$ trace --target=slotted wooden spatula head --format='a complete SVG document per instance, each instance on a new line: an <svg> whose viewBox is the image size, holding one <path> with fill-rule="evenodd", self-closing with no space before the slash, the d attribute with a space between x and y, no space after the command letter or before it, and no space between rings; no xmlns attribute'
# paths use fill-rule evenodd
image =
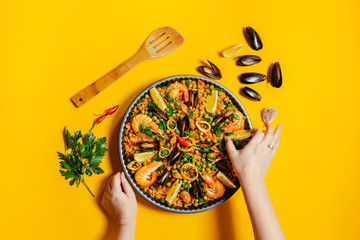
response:
<svg viewBox="0 0 360 240"><path fill-rule="evenodd" d="M165 27L160 27L154 30L149 36L146 40L142 48L142 50L148 52L149 56L149 58L154 58L163 56L170 53L175 50L183 44L184 40L184 39L180 33L178 32L173 28L168 26L163 26Z"/></svg>

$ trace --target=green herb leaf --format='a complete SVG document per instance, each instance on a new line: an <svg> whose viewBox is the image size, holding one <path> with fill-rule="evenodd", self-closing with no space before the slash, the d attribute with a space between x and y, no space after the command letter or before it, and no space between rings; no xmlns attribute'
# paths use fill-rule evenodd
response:
<svg viewBox="0 0 360 240"><path fill-rule="evenodd" d="M184 131L184 133L188 135L190 137L197 137L188 131Z"/></svg>

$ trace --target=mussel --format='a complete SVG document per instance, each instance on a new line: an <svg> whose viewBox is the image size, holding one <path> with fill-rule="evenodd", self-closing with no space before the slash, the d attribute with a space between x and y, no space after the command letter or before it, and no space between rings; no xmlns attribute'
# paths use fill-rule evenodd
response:
<svg viewBox="0 0 360 240"><path fill-rule="evenodd" d="M185 131L189 131L190 127L190 124L188 116L186 116L179 122L178 123L178 128L180 132L180 136L184 137L185 135Z"/></svg>
<svg viewBox="0 0 360 240"><path fill-rule="evenodd" d="M222 123L223 122L227 119L229 118L224 115L226 114L222 114L222 115L217 116L213 121L218 124Z"/></svg>
<svg viewBox="0 0 360 240"><path fill-rule="evenodd" d="M197 181L199 180L196 180L192 182L192 186L190 190L192 194L193 194L195 198L203 197L203 195L201 187L199 182Z"/></svg>
<svg viewBox="0 0 360 240"><path fill-rule="evenodd" d="M157 149L159 148L159 144L158 142L142 141L143 142L138 142L137 145L138 147L139 145L140 149Z"/></svg>
<svg viewBox="0 0 360 240"><path fill-rule="evenodd" d="M261 59L259 56L253 55L243 55L245 56L240 56L237 62L235 63L239 66L250 66L258 63L262 60Z"/></svg>
<svg viewBox="0 0 360 240"><path fill-rule="evenodd" d="M271 74L271 78L270 76L271 81L271 85L274 87L279 88L282 86L282 74L279 62L277 62L272 65Z"/></svg>
<svg viewBox="0 0 360 240"><path fill-rule="evenodd" d="M263 74L251 72L252 73L245 73L240 76L240 79L241 83L248 84L252 84L261 82L265 80L266 80L266 76Z"/></svg>
<svg viewBox="0 0 360 240"><path fill-rule="evenodd" d="M224 172L232 172L232 171L229 167L227 163L227 160L221 160L217 162L216 165L217 168Z"/></svg>
<svg viewBox="0 0 360 240"><path fill-rule="evenodd" d="M197 91L189 91L189 96L188 107L194 107L192 108L196 107L197 103L197 99L198 93Z"/></svg>
<svg viewBox="0 0 360 240"><path fill-rule="evenodd" d="M217 66L211 62L212 61L207 60L210 66L200 66L198 69L199 72L208 77L219 80L223 77L222 76L221 72Z"/></svg>
<svg viewBox="0 0 360 240"><path fill-rule="evenodd" d="M259 93L252 89L248 87L245 87L241 89L241 94L246 97L252 100L259 101L261 101L261 97Z"/></svg>
<svg viewBox="0 0 360 240"><path fill-rule="evenodd" d="M170 166L171 166L177 163L181 158L183 154L183 152L182 152L177 148L175 148L168 157L168 158L170 162Z"/></svg>
<svg viewBox="0 0 360 240"><path fill-rule="evenodd" d="M162 174L162 175L157 178L157 183L160 185L165 185L170 179L170 175L171 175L170 171L169 171L166 169L165 169Z"/></svg>
<svg viewBox="0 0 360 240"><path fill-rule="evenodd" d="M151 107L147 108L149 109L148 111L152 112L154 115L160 119L162 119L166 121L168 120L167 116L163 111L156 107Z"/></svg>
<svg viewBox="0 0 360 240"><path fill-rule="evenodd" d="M251 47L255 50L259 50L263 48L263 45L259 35L258 34L254 29L248 26L245 30L245 37Z"/></svg>

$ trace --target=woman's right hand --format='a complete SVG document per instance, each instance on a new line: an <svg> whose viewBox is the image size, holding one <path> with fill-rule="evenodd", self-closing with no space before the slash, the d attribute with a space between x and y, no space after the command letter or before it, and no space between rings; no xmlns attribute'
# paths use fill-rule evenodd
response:
<svg viewBox="0 0 360 240"><path fill-rule="evenodd" d="M226 148L233 165L235 172L239 179L242 185L255 181L264 181L265 176L267 171L274 156L279 146L280 140L280 133L282 128L282 124L278 126L275 132L273 132L273 128L269 123L265 123L267 130L265 134L260 130L256 128L250 130L253 136L249 143L244 148L237 151L232 141L229 137L225 137L226 144Z"/></svg>

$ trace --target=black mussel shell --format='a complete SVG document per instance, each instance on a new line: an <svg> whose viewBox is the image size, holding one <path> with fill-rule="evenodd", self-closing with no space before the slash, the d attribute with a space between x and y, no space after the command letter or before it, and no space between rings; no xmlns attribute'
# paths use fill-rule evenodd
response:
<svg viewBox="0 0 360 240"><path fill-rule="evenodd" d="M183 154L184 153L177 148L175 148L168 157L168 158L170 162L170 166L171 166L177 163L181 158Z"/></svg>
<svg viewBox="0 0 360 240"><path fill-rule="evenodd" d="M262 59L258 56L254 55L243 55L245 56L240 56L237 62L235 63L239 66L250 66L258 63L261 62Z"/></svg>
<svg viewBox="0 0 360 240"><path fill-rule="evenodd" d="M161 176L158 179L158 184L161 185L165 185L170 179L170 173L171 175L170 171L169 171L166 169L165 169Z"/></svg>
<svg viewBox="0 0 360 240"><path fill-rule="evenodd" d="M160 119L162 119L166 121L168 120L167 115L160 109L156 107L148 107L150 112L151 112L157 117Z"/></svg>
<svg viewBox="0 0 360 240"><path fill-rule="evenodd" d="M223 77L222 76L221 72L217 66L211 62L212 61L207 60L210 66L211 67L205 66L200 66L198 69L199 72L208 77L219 80Z"/></svg>
<svg viewBox="0 0 360 240"><path fill-rule="evenodd" d="M232 171L229 167L226 160L221 160L220 162L219 160L216 164L216 167L220 170L224 172L232 172Z"/></svg>
<svg viewBox="0 0 360 240"><path fill-rule="evenodd" d="M266 80L266 76L264 74L256 73L245 73L241 75L240 78L241 83L248 84L252 84L261 82L265 80Z"/></svg>
<svg viewBox="0 0 360 240"><path fill-rule="evenodd" d="M241 94L246 97L252 100L259 101L261 101L261 97L259 93L252 89L248 87L245 87L241 89Z"/></svg>
<svg viewBox="0 0 360 240"><path fill-rule="evenodd" d="M218 123L218 124L223 122L229 117L225 117L225 114L224 114L217 116L214 120L214 122Z"/></svg>
<svg viewBox="0 0 360 240"><path fill-rule="evenodd" d="M259 50L263 48L263 45L259 35L258 34L254 29L248 26L245 31L245 37L251 47L255 50Z"/></svg>
<svg viewBox="0 0 360 240"><path fill-rule="evenodd" d="M141 142L138 142L137 145L138 146L143 149L157 149L159 148L159 144L158 142L154 142L145 141Z"/></svg>
<svg viewBox="0 0 360 240"><path fill-rule="evenodd" d="M202 197L203 197L203 195L200 184L198 181L199 180L196 180L192 182L192 186L190 190L192 194L193 194L195 198Z"/></svg>
<svg viewBox="0 0 360 240"><path fill-rule="evenodd" d="M178 128L180 132L180 136L184 137L185 135L185 131L189 131L190 127L190 124L188 116L185 116L178 124Z"/></svg>
<svg viewBox="0 0 360 240"><path fill-rule="evenodd" d="M197 104L197 100L198 92L196 91L189 91L189 99L188 106L191 107L195 107Z"/></svg>
<svg viewBox="0 0 360 240"><path fill-rule="evenodd" d="M271 78L270 76L271 81L271 85L274 87L279 88L282 86L282 74L279 62L277 62L273 64L271 72Z"/></svg>

